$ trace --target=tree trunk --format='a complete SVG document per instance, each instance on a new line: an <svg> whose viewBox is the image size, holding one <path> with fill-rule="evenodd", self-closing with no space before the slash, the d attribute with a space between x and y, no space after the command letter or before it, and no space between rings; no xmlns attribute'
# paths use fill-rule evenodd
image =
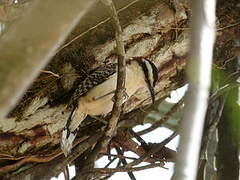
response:
<svg viewBox="0 0 240 180"><path fill-rule="evenodd" d="M61 172L63 167L77 158L73 155L71 161L65 161L59 145L62 129L70 113L66 107L76 85L80 82L90 73L92 69L106 62L115 61L117 57L115 51L114 29L107 19L105 22L106 14L96 14L96 9L105 9L99 2L85 17L79 24L69 37L65 43L57 52L53 59L35 80L31 87L26 93L14 110L4 119L0 119L0 175L6 178L22 178L29 174L30 179L47 179ZM179 88L185 83L184 78L184 68L188 54L189 44L189 21L191 13L189 5L187 1L183 1L175 3L167 1L147 1L141 0L126 8L123 7L130 2L126 1L118 6L119 14L123 29L124 35L123 36L126 52L127 61L134 57L144 57L149 59L158 67L157 99L162 100L170 94L172 90ZM215 52L216 64L221 65L233 54L231 52L234 47L231 43L239 34L239 24L234 25L239 17L239 8L236 7L237 1L232 0L225 2L220 0L218 6L218 29L216 47ZM101 134L103 124L88 117L81 127L77 138L74 144L78 147L78 156L93 146L97 141L96 133ZM131 126L141 123L138 119L131 122L130 115L135 110L150 104L151 102L147 89L140 89L137 93L128 100L124 105L121 121L126 121L127 117L132 124ZM49 174L44 173L48 164ZM98 22L97 27L89 29ZM80 36L70 43L67 43L78 36ZM228 14L228 19L223 15Z"/></svg>

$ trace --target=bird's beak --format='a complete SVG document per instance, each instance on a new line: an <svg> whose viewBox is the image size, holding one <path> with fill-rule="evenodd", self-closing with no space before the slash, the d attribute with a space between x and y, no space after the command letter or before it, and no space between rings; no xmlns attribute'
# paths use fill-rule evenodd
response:
<svg viewBox="0 0 240 180"><path fill-rule="evenodd" d="M156 103L155 102L155 90L152 86L150 89L151 98L152 100L152 104Z"/></svg>

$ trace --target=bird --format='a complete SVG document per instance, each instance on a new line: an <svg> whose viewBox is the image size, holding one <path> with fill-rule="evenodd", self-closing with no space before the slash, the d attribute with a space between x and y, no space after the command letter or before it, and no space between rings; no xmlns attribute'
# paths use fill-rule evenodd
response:
<svg viewBox="0 0 240 180"><path fill-rule="evenodd" d="M75 139L78 129L78 128L81 123L88 115L92 116L96 116L100 115L105 116L111 111L114 103L114 98L117 82L117 63L110 63L101 65L95 69L78 85L73 94L70 101L70 106L73 108L64 127L62 133L61 148L65 156L68 156L71 151L74 139ZM123 103L127 101L136 91L143 87L147 87L150 93L152 102L153 104L155 101L155 92L154 88L158 79L158 72L157 68L154 63L149 60L145 58L131 58L128 62L126 66L125 93L125 95L123 99Z"/></svg>

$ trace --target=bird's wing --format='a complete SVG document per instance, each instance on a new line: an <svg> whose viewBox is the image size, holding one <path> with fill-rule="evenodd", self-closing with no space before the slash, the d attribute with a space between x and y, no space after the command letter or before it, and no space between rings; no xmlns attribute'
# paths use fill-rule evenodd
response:
<svg viewBox="0 0 240 180"><path fill-rule="evenodd" d="M110 63L112 64L108 64L102 65L93 70L87 78L80 83L74 92L74 93L71 100L74 105L78 100L79 98L85 94L90 90L96 86L104 82L105 81L112 75L116 72L116 64Z"/></svg>

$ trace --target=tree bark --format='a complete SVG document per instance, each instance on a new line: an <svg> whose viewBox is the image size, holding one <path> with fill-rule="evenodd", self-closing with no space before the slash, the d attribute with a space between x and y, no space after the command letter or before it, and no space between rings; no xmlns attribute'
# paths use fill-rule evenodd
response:
<svg viewBox="0 0 240 180"><path fill-rule="evenodd" d="M107 21L90 30L87 27L82 32L81 27L85 22L86 27L92 12L85 16L86 21L80 23L72 33L48 66L41 72L15 109L4 119L0 119L0 175L7 177L6 174L12 175L23 173L25 169L33 168L29 173L34 174L34 168L40 164L48 163L57 159L63 157L59 147L59 143L62 129L70 113L66 108L68 102L73 92L74 88L80 82L91 72L91 70L99 65L109 61L116 61L114 33L112 26ZM172 90L176 89L184 84L184 67L188 55L189 43L189 20L190 12L187 0L175 3L154 0L150 2L142 0L119 12L120 19L123 29L123 38L126 51L127 61L134 57L144 57L149 59L158 67L157 99L163 99L169 95ZM215 56L218 60L216 63L222 65L231 55L232 44L228 46L228 53L223 52L225 48L224 43L233 41L238 35L239 24L232 26L228 26L235 23L239 14L236 7L237 1L232 0L227 2L220 1L218 7L219 24L218 27L225 28L218 31L217 38ZM122 119L126 120L124 115L132 111L150 104L151 100L149 95L147 89L141 89L124 104ZM79 144L99 131L103 125L89 118L86 118L76 140L75 145ZM230 19L222 18L223 14L227 14ZM80 34L81 35L69 44L67 43Z"/></svg>

